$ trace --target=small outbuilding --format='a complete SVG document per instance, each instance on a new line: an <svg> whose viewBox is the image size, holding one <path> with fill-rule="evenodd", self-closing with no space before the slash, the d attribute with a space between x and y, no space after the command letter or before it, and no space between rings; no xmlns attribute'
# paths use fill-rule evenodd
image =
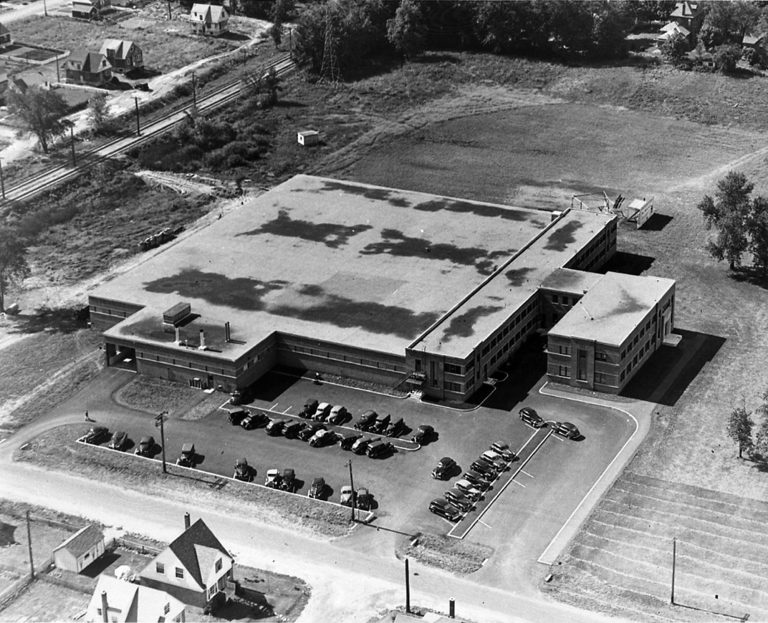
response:
<svg viewBox="0 0 768 623"><path fill-rule="evenodd" d="M72 5L72 17L91 20L100 18L103 12L111 9L111 0L73 0Z"/></svg>
<svg viewBox="0 0 768 623"><path fill-rule="evenodd" d="M53 550L53 561L57 568L79 573L104 554L105 550L105 544L103 532L95 525L91 524L77 532Z"/></svg>
<svg viewBox="0 0 768 623"><path fill-rule="evenodd" d="M305 146L311 146L319 144L320 139L319 132L314 130L307 130L303 131L298 131L297 136L298 144Z"/></svg>

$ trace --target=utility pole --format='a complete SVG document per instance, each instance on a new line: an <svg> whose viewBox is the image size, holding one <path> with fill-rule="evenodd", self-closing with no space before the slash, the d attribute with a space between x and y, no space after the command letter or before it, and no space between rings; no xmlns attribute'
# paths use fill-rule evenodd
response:
<svg viewBox="0 0 768 623"><path fill-rule="evenodd" d="M58 53L55 57L56 66L57 76L57 82L61 82L60 78L59 61Z"/></svg>
<svg viewBox="0 0 768 623"><path fill-rule="evenodd" d="M407 615L411 613L410 600L410 592L409 569L409 559L405 557L405 578L406 600L406 604L405 606Z"/></svg>
<svg viewBox="0 0 768 623"><path fill-rule="evenodd" d="M155 426L160 428L161 442L162 464L162 471L165 475L167 473L166 460L166 451L164 433L164 421L167 415L168 415L168 411L162 411L155 419Z"/></svg>
<svg viewBox="0 0 768 623"><path fill-rule="evenodd" d="M168 0L167 4L168 12L168 19L171 20L172 20L171 2L172 1Z"/></svg>
<svg viewBox="0 0 768 623"><path fill-rule="evenodd" d="M4 177L2 169L2 163L0 159L0 188L2 192L2 199L5 200L6 198L4 184Z"/></svg>
<svg viewBox="0 0 768 623"><path fill-rule="evenodd" d="M71 151L73 168L77 166L76 160L75 149L75 143L73 127L74 126L70 126L71 144Z"/></svg>
<svg viewBox="0 0 768 623"><path fill-rule="evenodd" d="M44 16L48 17L47 8L47 4L46 0L43 0L44 4Z"/></svg>
<svg viewBox="0 0 768 623"><path fill-rule="evenodd" d="M289 28L289 57L292 61L293 59L293 45L292 40L293 28Z"/></svg>
<svg viewBox="0 0 768 623"><path fill-rule="evenodd" d="M135 96L134 99L135 103L136 121L137 132L137 136L141 136L140 119L139 114L139 110L138 97Z"/></svg>
<svg viewBox="0 0 768 623"><path fill-rule="evenodd" d="M672 575L671 584L671 593L670 602L673 606L675 603L675 583L676 561L676 537L673 537Z"/></svg>
<svg viewBox="0 0 768 623"><path fill-rule="evenodd" d="M192 79L193 101L193 108L197 109L196 108L196 75L194 71L192 73Z"/></svg>
<svg viewBox="0 0 768 623"><path fill-rule="evenodd" d="M350 485L352 490L351 505L351 522L355 522L356 500L356 493L353 481L352 462L351 458L348 462L350 481Z"/></svg>
<svg viewBox="0 0 768 623"><path fill-rule="evenodd" d="M31 529L30 523L29 510L26 510L26 520L28 543L28 547L30 570L30 577L33 581L35 578L35 572L33 560Z"/></svg>

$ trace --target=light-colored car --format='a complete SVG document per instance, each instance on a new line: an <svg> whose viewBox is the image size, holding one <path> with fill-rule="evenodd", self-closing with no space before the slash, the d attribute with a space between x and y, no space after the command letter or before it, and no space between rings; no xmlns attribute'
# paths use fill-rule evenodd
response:
<svg viewBox="0 0 768 623"><path fill-rule="evenodd" d="M335 425L343 424L348 418L348 413L345 407L341 405L335 405L331 410L330 414L327 419L328 422Z"/></svg>
<svg viewBox="0 0 768 623"><path fill-rule="evenodd" d="M317 409L311 418L316 421L325 421L331 411L332 405L326 402L323 402L318 405Z"/></svg>
<svg viewBox="0 0 768 623"><path fill-rule="evenodd" d="M352 486L346 485L341 488L340 495L340 504L347 506L352 506L353 491Z"/></svg>
<svg viewBox="0 0 768 623"><path fill-rule="evenodd" d="M265 486L273 488L278 488L280 484L281 475L279 470L274 468L268 470L266 474Z"/></svg>
<svg viewBox="0 0 768 623"><path fill-rule="evenodd" d="M309 445L313 447L322 447L326 445L330 445L337 440L336 434L332 431L324 429L318 431L311 437L309 441Z"/></svg>
<svg viewBox="0 0 768 623"><path fill-rule="evenodd" d="M460 479L455 483L455 487L459 489L463 493L473 501L479 500L481 496L481 491L472 485L469 481L464 479Z"/></svg>

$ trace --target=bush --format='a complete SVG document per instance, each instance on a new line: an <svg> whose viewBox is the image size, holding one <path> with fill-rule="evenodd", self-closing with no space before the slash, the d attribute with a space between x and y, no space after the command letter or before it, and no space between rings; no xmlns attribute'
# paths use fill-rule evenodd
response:
<svg viewBox="0 0 768 623"><path fill-rule="evenodd" d="M738 61L741 57L741 47L734 44L725 44L717 47L714 52L714 61L716 70L724 74L731 74L735 73Z"/></svg>

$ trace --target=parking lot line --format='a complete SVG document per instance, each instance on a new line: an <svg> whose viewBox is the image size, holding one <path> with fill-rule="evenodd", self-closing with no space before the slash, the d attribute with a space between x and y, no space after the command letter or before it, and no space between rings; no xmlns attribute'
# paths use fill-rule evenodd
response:
<svg viewBox="0 0 768 623"><path fill-rule="evenodd" d="M526 486L518 481L513 479L512 482L513 482L519 486L523 488L526 488Z"/></svg>
<svg viewBox="0 0 768 623"><path fill-rule="evenodd" d="M521 473L533 479L534 478L535 478L534 476L524 470L520 470L520 474Z"/></svg>
<svg viewBox="0 0 768 623"><path fill-rule="evenodd" d="M227 405L230 405L229 400L227 400L219 406L218 409L226 410L227 409Z"/></svg>
<svg viewBox="0 0 768 623"><path fill-rule="evenodd" d="M292 408L292 405L291 405L282 412L283 414L284 415L288 413Z"/></svg>
<svg viewBox="0 0 768 623"><path fill-rule="evenodd" d="M478 524L479 523L488 528L491 529L491 526L487 524L481 520L478 520Z"/></svg>
<svg viewBox="0 0 768 623"><path fill-rule="evenodd" d="M279 404L279 402L277 402L268 409L274 411Z"/></svg>

